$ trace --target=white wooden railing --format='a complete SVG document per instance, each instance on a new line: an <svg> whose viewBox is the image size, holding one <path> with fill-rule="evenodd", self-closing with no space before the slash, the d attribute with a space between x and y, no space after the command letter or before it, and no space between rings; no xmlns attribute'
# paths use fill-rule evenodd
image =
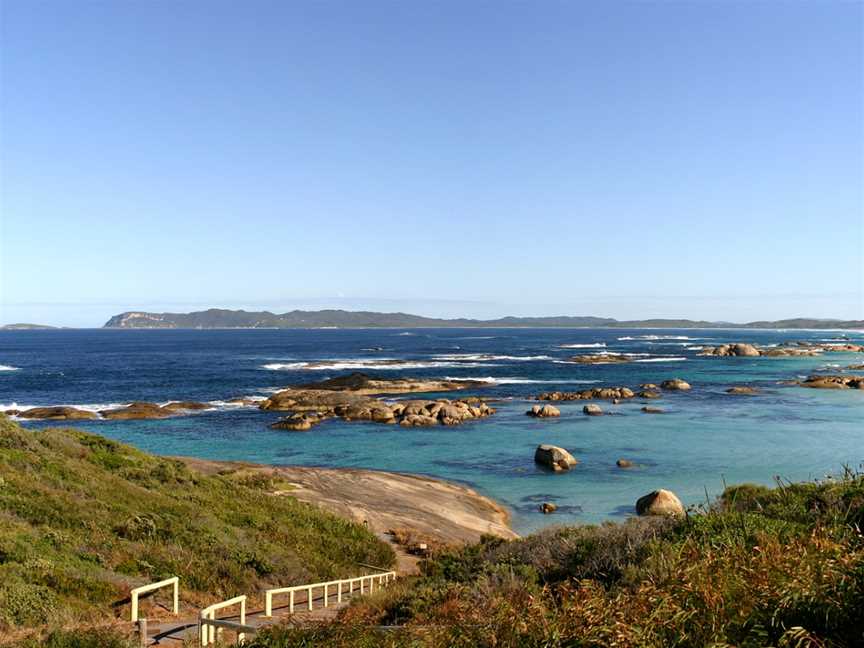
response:
<svg viewBox="0 0 864 648"><path fill-rule="evenodd" d="M246 617L246 595L242 595L211 605L201 610L199 614L199 626L200 646L215 644L217 627L224 627L233 629L237 631L237 643L244 642L246 632L254 632L254 628L245 625ZM216 611L236 605L240 605L239 623L230 622L216 619Z"/></svg>
<svg viewBox="0 0 864 648"><path fill-rule="evenodd" d="M134 623L138 621L138 611L139 595L156 590L169 585L173 585L173 613L178 615L179 609L179 577L172 577L162 581L138 587L131 590L131 621Z"/></svg>
<svg viewBox="0 0 864 648"><path fill-rule="evenodd" d="M344 594L353 595L355 584L358 585L359 593L364 595L364 586L368 581L368 593L373 593L376 581L378 585L385 584L396 578L396 572L391 571L381 573L325 582L272 589L265 591L265 617L272 617L273 595L289 594L289 613L293 613L295 605L295 594L302 591L306 593L306 606L309 611L313 610L313 591L319 589L323 590L323 606L327 608L331 589L336 588L337 602L341 603Z"/></svg>

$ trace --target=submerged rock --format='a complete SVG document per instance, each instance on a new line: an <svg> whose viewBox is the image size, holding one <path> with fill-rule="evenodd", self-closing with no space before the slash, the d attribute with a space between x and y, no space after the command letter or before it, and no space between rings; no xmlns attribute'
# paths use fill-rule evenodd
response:
<svg viewBox="0 0 864 648"><path fill-rule="evenodd" d="M549 514L557 510L559 508L556 504L549 502L543 502L539 507L540 512L544 514Z"/></svg>
<svg viewBox="0 0 864 648"><path fill-rule="evenodd" d="M536 463L543 465L557 472L568 470L577 465L578 461L566 450L557 446L545 444L541 444L536 448L534 459Z"/></svg>
<svg viewBox="0 0 864 648"><path fill-rule="evenodd" d="M593 416L598 416L603 414L603 410L599 406L595 404L588 404L583 407L583 414Z"/></svg>
<svg viewBox="0 0 864 648"><path fill-rule="evenodd" d="M680 499L670 490L660 489L639 498L636 503L636 511L639 516L682 516L686 513Z"/></svg>
<svg viewBox="0 0 864 648"><path fill-rule="evenodd" d="M640 409L643 413L652 414L660 414L665 411L660 408L648 406L644 406Z"/></svg>
<svg viewBox="0 0 864 648"><path fill-rule="evenodd" d="M864 389L864 376L846 375L813 375L798 384L804 387L827 389Z"/></svg>
<svg viewBox="0 0 864 648"><path fill-rule="evenodd" d="M618 459L616 462L616 466L620 468L630 468L634 466L634 464L632 461L625 459L621 458L623 459Z"/></svg>
<svg viewBox="0 0 864 648"><path fill-rule="evenodd" d="M734 386L727 389L725 393L736 395L755 395L760 393L760 390L757 388L749 386Z"/></svg>
<svg viewBox="0 0 864 648"><path fill-rule="evenodd" d="M678 391L685 391L691 389L691 385L682 379L678 378L666 380L661 383L661 388L665 390Z"/></svg>

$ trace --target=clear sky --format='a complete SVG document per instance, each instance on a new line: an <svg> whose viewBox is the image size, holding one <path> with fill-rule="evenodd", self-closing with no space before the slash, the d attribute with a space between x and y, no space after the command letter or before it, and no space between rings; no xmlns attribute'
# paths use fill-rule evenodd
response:
<svg viewBox="0 0 864 648"><path fill-rule="evenodd" d="M795 316L864 318L864 2L706 2L325 1L1 0L0 12L0 184L0 323L19 321L88 326L128 309L184 311L212 306L281 309L336 306L440 315L569 314L619 317L676 316L740 321Z"/></svg>

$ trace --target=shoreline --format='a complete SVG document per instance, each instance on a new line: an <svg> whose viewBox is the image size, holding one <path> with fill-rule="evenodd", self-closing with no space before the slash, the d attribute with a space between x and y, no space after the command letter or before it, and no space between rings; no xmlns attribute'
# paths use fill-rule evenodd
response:
<svg viewBox="0 0 864 648"><path fill-rule="evenodd" d="M363 524L381 537L394 529L406 529L443 544L466 544L479 541L482 535L489 534L508 539L521 537L510 527L511 513L506 507L467 486L442 479L413 474L369 469L295 466L277 466L245 462L207 460L191 457L175 457L191 468L206 474L212 474L228 468L272 475L290 484L290 489L278 492L316 506L341 517Z"/></svg>

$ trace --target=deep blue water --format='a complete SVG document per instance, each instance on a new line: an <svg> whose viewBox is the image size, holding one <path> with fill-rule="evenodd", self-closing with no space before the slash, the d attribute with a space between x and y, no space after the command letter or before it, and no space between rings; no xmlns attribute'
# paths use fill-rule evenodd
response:
<svg viewBox="0 0 864 648"><path fill-rule="evenodd" d="M85 330L0 332L0 407L65 404L97 407L134 401L202 400L214 402L214 409L190 416L153 421L99 421L75 424L155 453L271 463L361 467L419 473L465 482L510 507L515 530L523 532L549 524L601 521L629 514L637 497L660 486L674 490L689 504L721 491L724 481L770 483L775 475L792 480L819 477L864 462L864 391L818 391L777 383L819 370L863 362L861 354L830 354L814 358L699 358L698 346L734 341L774 344L789 340L826 340L840 333L820 331L513 329L426 330L235 330L231 331ZM409 428L332 420L304 433L269 430L268 424L279 416L252 408L229 407L220 402L236 396L264 396L278 387L339 375L351 369L387 376L498 378L500 383L476 392L502 399L493 418L457 427ZM591 385L636 385L681 376L694 386L690 393L667 393L653 404L667 411L662 415L643 415L638 399L616 406L600 404L611 416L584 417L579 402L560 404L560 420L534 420L524 415L536 393L552 389L575 390ZM582 463L564 475L542 472L533 464L533 450L541 441L567 447ZM632 364L582 365L561 363L571 354L603 351L640 354ZM756 397L726 395L723 390L735 383L759 386L764 392ZM557 502L562 510L546 517L536 511L539 500ZM619 456L639 462L640 468L625 471L614 467ZM405 360L396 369L368 366L381 359ZM327 368L312 370L302 364L315 361L333 361ZM848 333L853 340L864 341L863 333ZM606 347L561 348L574 344Z"/></svg>

